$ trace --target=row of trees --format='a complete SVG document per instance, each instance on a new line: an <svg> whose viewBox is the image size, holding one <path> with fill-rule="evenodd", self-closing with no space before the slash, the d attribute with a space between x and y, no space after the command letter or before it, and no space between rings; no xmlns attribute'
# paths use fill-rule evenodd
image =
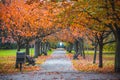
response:
<svg viewBox="0 0 120 80"><path fill-rule="evenodd" d="M88 0L78 0L77 2L73 2L73 5L66 9L60 16L62 16L61 22L63 22L62 25L62 26L66 27L66 29L70 32L67 34L69 34L73 37L69 37L69 35L66 35L68 37L62 37L62 41L64 39L66 41L71 44L71 43L75 42L76 44L75 49L76 55L75 53L74 58L76 57L77 59L77 55L79 55L82 51L83 50L80 43L84 44L83 41L88 39L89 40L92 42L95 47L95 51L93 64L94 62L95 64L96 56L97 47L99 47L99 67L103 67L103 61L102 57L103 53L103 46L109 43L117 42L116 43L115 61L115 71L118 72L120 71L120 53L119 49L120 47L119 42L120 42L119 38L120 30L119 24L119 20L120 14L119 16L120 11L119 10L120 2L117 0L107 0L103 1L103 0L98 1L94 0L93 2ZM112 36L112 38L110 37L108 36ZM69 49L71 47L70 45ZM65 32L64 34L66 34ZM69 50L70 52L70 49Z"/></svg>
<svg viewBox="0 0 120 80"><path fill-rule="evenodd" d="M99 46L99 67L101 67L103 66L102 63L103 46L108 43L116 42L116 46L115 59L115 70L116 72L120 72L120 34L120 16L120 1L118 0L92 0L94 1L86 0L77 0L79 1L75 2L73 6L68 9L64 12L66 14L62 15L65 18L63 19L65 23L64 25L67 25L72 26L78 24L76 25L80 25L78 27L82 26L86 27L89 32L86 32L89 39L92 38L96 48L98 44ZM108 41L105 42L104 40L107 40L108 35L112 33L114 35L115 39ZM96 54L96 51L95 52Z"/></svg>
<svg viewBox="0 0 120 80"><path fill-rule="evenodd" d="M35 0L35 1L30 0L26 1L22 0L19 1L15 0L2 0L0 3L0 13L1 11L0 18L0 28L2 31L7 33L1 33L4 38L4 34L7 34L7 36L11 36L17 44L17 51L20 51L21 48L24 44L26 47L26 54L30 55L29 54L29 43L34 40L35 44L35 54L36 58L38 56L40 51L39 50L41 43L43 40L43 38L49 35L61 30L62 28L59 23L56 23L57 19L57 15L64 9L62 8L68 6L68 4L66 3L60 4L56 4L55 2L39 1ZM63 5L62 7L58 5Z"/></svg>
<svg viewBox="0 0 120 80"><path fill-rule="evenodd" d="M35 54L36 58L39 55L41 44L44 38L48 39L50 36L55 37L55 41L59 39L63 41L67 41L70 45L75 44L75 50L76 54L74 56L75 60L77 58L79 54L83 55L84 59L85 58L84 49L84 42L86 41L90 41L94 44L95 48L94 62L95 64L97 46L99 45L99 67L103 67L102 62L103 47L104 45L112 42L116 42L115 65L115 70L116 72L120 72L120 44L120 21L120 4L119 0L92 0L94 1L86 0L78 0L74 1L66 0L69 2L67 2L63 0L63 2L58 2L54 0L48 1L41 1L37 0L33 1L31 0L27 1L21 0L13 0L9 2L6 2L6 0L2 0L2 3L0 3L0 13L1 11L0 18L0 26L3 31L2 32L4 31L14 39L17 43L17 48L19 52L22 45L26 45L26 51L28 55L29 53L29 42L34 40L35 46ZM114 35L114 39L110 40L106 38L110 36L108 35ZM71 45L68 50L71 51ZM46 36L51 35L48 37Z"/></svg>

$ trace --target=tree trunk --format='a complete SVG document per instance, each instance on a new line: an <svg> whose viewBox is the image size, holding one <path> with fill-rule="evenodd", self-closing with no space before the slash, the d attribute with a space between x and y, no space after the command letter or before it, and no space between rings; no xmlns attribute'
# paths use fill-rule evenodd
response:
<svg viewBox="0 0 120 80"><path fill-rule="evenodd" d="M43 55L44 49L44 43L42 41L41 45L41 49Z"/></svg>
<svg viewBox="0 0 120 80"><path fill-rule="evenodd" d="M34 53L34 57L38 57L39 55L39 51L40 53L39 49L40 51L39 46L39 40L35 40L35 45L34 46L35 52Z"/></svg>
<svg viewBox="0 0 120 80"><path fill-rule="evenodd" d="M17 41L17 52L20 51L20 45L21 47L20 41ZM18 68L18 64L16 60L15 67L16 68Z"/></svg>
<svg viewBox="0 0 120 80"><path fill-rule="evenodd" d="M44 55L48 56L47 55L47 43L45 41L44 46Z"/></svg>
<svg viewBox="0 0 120 80"><path fill-rule="evenodd" d="M78 51L78 47L79 41L76 40L75 45L75 52L76 52L73 57L73 59L78 59L79 54Z"/></svg>
<svg viewBox="0 0 120 80"><path fill-rule="evenodd" d="M93 64L97 63L96 62L96 57L97 51L98 43L95 43L94 51L94 55Z"/></svg>
<svg viewBox="0 0 120 80"><path fill-rule="evenodd" d="M40 56L40 41L38 41L38 56Z"/></svg>
<svg viewBox="0 0 120 80"><path fill-rule="evenodd" d="M21 43L17 42L17 51L20 51L20 44Z"/></svg>
<svg viewBox="0 0 120 80"><path fill-rule="evenodd" d="M51 50L51 47L49 41L48 44L48 50Z"/></svg>
<svg viewBox="0 0 120 80"><path fill-rule="evenodd" d="M103 57L102 59L103 51L103 43L99 43L99 68L102 68L103 66Z"/></svg>
<svg viewBox="0 0 120 80"><path fill-rule="evenodd" d="M115 72L120 72L120 28L118 28L116 34L117 40L116 38L117 43L116 41L116 47L115 60Z"/></svg>
<svg viewBox="0 0 120 80"><path fill-rule="evenodd" d="M45 51L45 44L44 42L42 46L43 48L43 54Z"/></svg>
<svg viewBox="0 0 120 80"><path fill-rule="evenodd" d="M40 55L42 55L42 42L40 42Z"/></svg>
<svg viewBox="0 0 120 80"><path fill-rule="evenodd" d="M48 52L49 48L49 42L46 42L46 49Z"/></svg>
<svg viewBox="0 0 120 80"><path fill-rule="evenodd" d="M82 49L83 57L85 60L85 56L84 47L84 42L82 38Z"/></svg>
<svg viewBox="0 0 120 80"><path fill-rule="evenodd" d="M26 55L29 55L29 51L30 53L29 48L29 42L26 42Z"/></svg>
<svg viewBox="0 0 120 80"><path fill-rule="evenodd" d="M79 40L79 50L78 51L81 56L83 56L83 54L82 51L83 53L82 46L82 40Z"/></svg>
<svg viewBox="0 0 120 80"><path fill-rule="evenodd" d="M72 47L72 45L74 44L70 43L70 45L68 47L68 52L71 53L73 45Z"/></svg>

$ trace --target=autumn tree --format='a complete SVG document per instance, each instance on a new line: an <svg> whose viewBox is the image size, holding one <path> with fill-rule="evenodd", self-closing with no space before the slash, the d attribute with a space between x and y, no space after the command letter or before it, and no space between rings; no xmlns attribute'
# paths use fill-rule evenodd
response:
<svg viewBox="0 0 120 80"><path fill-rule="evenodd" d="M55 33L63 29L65 27L62 27L60 21L59 23L59 18L58 14L62 12L64 9L65 8L66 8L70 5L67 3L61 3L51 2L49 3L45 2L40 9L40 10L42 14L40 15L41 17L39 21L41 22L37 25L40 26L37 30L37 34L35 42L35 56L37 57L39 53L39 47L38 47L40 43L43 39L43 38L47 36Z"/></svg>
<svg viewBox="0 0 120 80"><path fill-rule="evenodd" d="M120 53L119 55L120 51L119 49L120 47L120 36L119 38L120 30L119 24L120 22L119 23L120 19L119 21L120 14L119 16L120 12L119 10L120 8L120 2L117 0L108 0L102 1L104 0L95 1L97 0L92 1L86 0L78 0L78 1L73 4L73 5L69 10L67 14L70 15L73 13L75 13L72 15L79 15L77 16L81 15L82 16L78 19L81 19L80 23L84 23L82 25L84 24L85 25L89 24L91 21L89 20L94 20L95 22L96 24L96 22L108 28L113 32L116 39L116 52L115 56L116 54L115 61L115 70L116 72L120 72L120 63L119 65L120 59ZM96 28L100 29L100 25L99 27ZM85 20L82 19L85 18ZM70 14L68 14L69 12ZM72 18L74 18L73 16ZM70 12L71 10L71 13ZM87 16L84 16L85 15ZM94 26L93 27L94 29Z"/></svg>
<svg viewBox="0 0 120 80"><path fill-rule="evenodd" d="M120 26L119 22L120 23L119 21L120 15L119 16L120 10L119 12L120 7L118 6L120 6L120 2L117 0L107 0L103 1L102 0L98 1L92 1L94 2L88 1L84 2L87 6L83 8L82 6L83 11L89 15L90 17L90 19L94 19L95 20L101 24L102 24L107 27L111 29L113 31L116 41L116 51L115 56L116 54L115 59L115 70L116 72L120 72L120 63L119 65L120 59L120 53L119 55L120 51L119 49L120 47L120 38L119 33L120 35L120 29L119 24Z"/></svg>
<svg viewBox="0 0 120 80"><path fill-rule="evenodd" d="M9 33L17 43L18 47L18 49L17 47L18 51L20 51L20 47L22 43L24 44L25 42L26 46L26 48L29 42L27 39L32 38L30 37L35 36L36 33L34 31L35 29L33 25L33 21L34 23L38 23L35 21L38 16L39 15L35 14L35 10L36 11L34 8L38 5L36 4L29 5L24 3L26 2L22 1L13 1L12 3L6 6L7 5L3 5L1 4L2 9L1 7L2 16L1 19L2 20L4 24L4 28L8 28L7 29ZM26 43L27 41L27 45Z"/></svg>

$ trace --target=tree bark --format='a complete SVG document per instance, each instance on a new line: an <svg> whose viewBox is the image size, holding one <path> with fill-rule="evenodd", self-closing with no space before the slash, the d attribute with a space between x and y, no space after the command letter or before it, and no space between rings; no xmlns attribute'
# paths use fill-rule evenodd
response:
<svg viewBox="0 0 120 80"><path fill-rule="evenodd" d="M79 50L78 51L81 56L83 56L82 50L83 52L82 47L82 40L80 38L79 43Z"/></svg>
<svg viewBox="0 0 120 80"><path fill-rule="evenodd" d="M104 32L104 31L101 33L100 33L99 37L96 33L96 38L99 45L99 68L102 68L103 66L103 56L102 58L103 52L103 45L104 47L103 43L104 37L103 38Z"/></svg>
<svg viewBox="0 0 120 80"><path fill-rule="evenodd" d="M26 55L29 55L29 51L30 53L29 48L29 42L26 42Z"/></svg>
<svg viewBox="0 0 120 80"><path fill-rule="evenodd" d="M34 57L38 57L39 55L40 50L39 47L39 40L35 40L35 45L34 46L35 52L34 53Z"/></svg>
<svg viewBox="0 0 120 80"><path fill-rule="evenodd" d="M45 44L44 42L42 46L43 48L43 54L45 51Z"/></svg>
<svg viewBox="0 0 120 80"><path fill-rule="evenodd" d="M96 62L96 57L97 51L98 43L95 43L94 51L94 55L93 64L97 63Z"/></svg>
<svg viewBox="0 0 120 80"><path fill-rule="evenodd" d="M38 56L40 56L40 41L38 41Z"/></svg>
<svg viewBox="0 0 120 80"><path fill-rule="evenodd" d="M44 50L43 46L44 48L44 43L42 41L41 46L41 50L43 55Z"/></svg>
<svg viewBox="0 0 120 80"><path fill-rule="evenodd" d="M84 47L84 40L82 38L82 51L83 57L85 60L85 56Z"/></svg>
<svg viewBox="0 0 120 80"><path fill-rule="evenodd" d="M103 66L103 57L102 59L103 51L103 43L101 41L99 44L99 68L102 68Z"/></svg>
<svg viewBox="0 0 120 80"><path fill-rule="evenodd" d="M20 51L20 42L17 42L17 51Z"/></svg>
<svg viewBox="0 0 120 80"><path fill-rule="evenodd" d="M39 47L40 45L40 55L42 55L42 43L41 41Z"/></svg>
<svg viewBox="0 0 120 80"><path fill-rule="evenodd" d="M116 47L115 60L115 72L120 72L120 28L118 28L116 32L116 38L117 36L116 41Z"/></svg>
<svg viewBox="0 0 120 80"><path fill-rule="evenodd" d="M45 41L44 46L44 55L48 56L47 55L47 43Z"/></svg>
<svg viewBox="0 0 120 80"><path fill-rule="evenodd" d="M17 52L20 51L21 45L20 41L17 41ZM16 68L18 68L18 64L16 60L15 67Z"/></svg>
<svg viewBox="0 0 120 80"><path fill-rule="evenodd" d="M70 41L69 44L67 47L67 51L70 53L71 53L73 46L73 45Z"/></svg>
<svg viewBox="0 0 120 80"><path fill-rule="evenodd" d="M78 59L79 54L78 51L78 47L79 41L76 40L75 43L75 52L76 52L73 57L73 59Z"/></svg>
<svg viewBox="0 0 120 80"><path fill-rule="evenodd" d="M51 50L51 47L49 41L48 44L48 50Z"/></svg>

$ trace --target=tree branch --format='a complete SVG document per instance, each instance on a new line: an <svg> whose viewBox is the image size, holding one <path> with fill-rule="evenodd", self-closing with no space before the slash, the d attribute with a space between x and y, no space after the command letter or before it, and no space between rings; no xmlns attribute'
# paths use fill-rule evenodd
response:
<svg viewBox="0 0 120 80"><path fill-rule="evenodd" d="M105 45L111 43L116 42L114 39L113 41L109 41L102 44Z"/></svg>

